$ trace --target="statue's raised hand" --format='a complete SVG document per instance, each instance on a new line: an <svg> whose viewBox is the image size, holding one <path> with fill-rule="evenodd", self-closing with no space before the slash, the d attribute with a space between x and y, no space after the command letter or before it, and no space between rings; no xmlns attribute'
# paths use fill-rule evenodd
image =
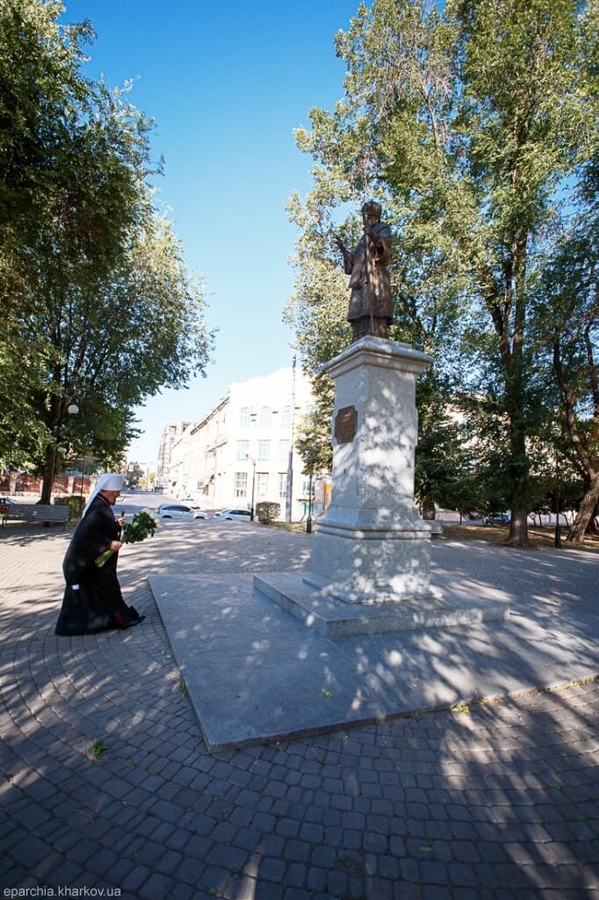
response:
<svg viewBox="0 0 599 900"><path fill-rule="evenodd" d="M336 246L343 255L347 252L344 244L340 237L338 235L334 235L333 239Z"/></svg>

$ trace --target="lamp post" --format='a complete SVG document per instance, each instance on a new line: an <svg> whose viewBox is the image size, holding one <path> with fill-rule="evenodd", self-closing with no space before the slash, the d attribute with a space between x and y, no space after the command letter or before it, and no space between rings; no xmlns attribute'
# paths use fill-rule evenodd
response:
<svg viewBox="0 0 599 900"><path fill-rule="evenodd" d="M309 468L309 485L308 512L306 522L306 533L311 534L312 530L313 489L313 480L314 474L315 458L313 446L311 446L303 453L305 466ZM298 440L305 444L309 436L304 432L298 433ZM304 474L307 473L305 469Z"/></svg>
<svg viewBox="0 0 599 900"><path fill-rule="evenodd" d="M71 401L66 407L66 411L62 400L58 407L56 418L52 425L54 439L52 449L49 466L47 470L47 483L45 482L42 494L41 502L50 503L51 499L53 482L55 477L58 448L63 424L66 418L65 413L72 416L78 414L79 408L77 404ZM47 492L47 496L43 495Z"/></svg>
<svg viewBox="0 0 599 900"><path fill-rule="evenodd" d="M560 510L560 478L557 440L554 449L555 473L555 506L556 520L554 536L554 544L555 548L561 548L561 531L559 522Z"/></svg>
<svg viewBox="0 0 599 900"><path fill-rule="evenodd" d="M81 509L83 508L84 490L84 481L86 473L86 466L87 458L84 454L81 459L82 465L82 470L80 480L80 491L81 505ZM89 460L93 461L93 455Z"/></svg>
<svg viewBox="0 0 599 900"><path fill-rule="evenodd" d="M313 493L313 473L314 472L310 471L309 476L309 487L308 510L308 514L306 524L306 533L311 534L312 532L312 515Z"/></svg>
<svg viewBox="0 0 599 900"><path fill-rule="evenodd" d="M560 486L557 453L556 454L556 467L555 472L556 476L555 491L555 504L556 520L554 538L554 544L555 548L561 548L561 532L559 520L560 512Z"/></svg>
<svg viewBox="0 0 599 900"><path fill-rule="evenodd" d="M253 466L252 485L251 498L250 521L254 521L254 510L255 488L256 462L256 460L247 453L246 459L250 461Z"/></svg>

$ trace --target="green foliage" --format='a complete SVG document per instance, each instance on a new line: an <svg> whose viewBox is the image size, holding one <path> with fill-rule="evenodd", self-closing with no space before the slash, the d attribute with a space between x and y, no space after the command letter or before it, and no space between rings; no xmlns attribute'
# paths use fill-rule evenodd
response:
<svg viewBox="0 0 599 900"><path fill-rule="evenodd" d="M69 521L73 521L79 519L86 501L85 498L78 495L56 496L53 501L55 505L65 505L69 507Z"/></svg>
<svg viewBox="0 0 599 900"><path fill-rule="evenodd" d="M330 473L332 467L331 420L334 401L334 390L332 381L326 376L322 375L313 377L314 392L316 399L315 407L306 413L299 426L299 435L296 441L296 448L303 460L305 473L315 475L319 473Z"/></svg>
<svg viewBox="0 0 599 900"><path fill-rule="evenodd" d="M114 465L135 433L132 409L163 386L179 387L205 366L211 341L204 324L202 286L187 274L180 245L168 221L154 211L148 178L159 171L148 155L151 122L127 100L129 88L109 90L102 81L91 81L82 75L83 44L94 35L88 24L63 26L57 22L63 10L59 3L36 0L0 0L0 232L0 297L4 311L0 326L0 389L4 395L0 418L0 459L4 465L17 465L44 472L46 493L57 452L59 467L63 448L69 443L74 453L93 450L102 464ZM75 399L80 413L69 419L66 408Z"/></svg>
<svg viewBox="0 0 599 900"><path fill-rule="evenodd" d="M95 758L98 759L106 752L108 748L105 744L104 740L100 738L95 740L89 749L90 754Z"/></svg>
<svg viewBox="0 0 599 900"><path fill-rule="evenodd" d="M280 516L281 510L280 504L273 502L262 501L256 504L256 515L260 523L267 525L271 524Z"/></svg>
<svg viewBox="0 0 599 900"><path fill-rule="evenodd" d="M526 4L505 0L447 0L443 11L424 0L374 0L370 8L361 5L348 30L337 35L337 53L346 63L345 95L333 111L311 110L311 129L295 133L299 148L315 157L314 185L304 202L294 195L289 204L290 217L301 228L296 261L296 292L286 312L296 329L305 367L312 372L347 342L347 290L330 240L335 230L351 245L358 235L357 207L370 195L381 201L394 231L396 256L391 277L396 300L393 338L408 341L436 358L428 388L418 393L421 426L417 481L424 506L457 488L450 463L461 451L444 412L448 403L468 409L468 397L488 396L494 411L472 422L482 428L475 440L501 460L502 490L512 511L511 541L526 542L526 510L531 498L529 445L546 417L547 376L533 342L531 290L539 277L544 253L555 240L556 226L580 184L588 183L590 162L596 154L598 85L596 0L583 6L573 0L533 0ZM476 461L457 465L466 478L461 491L467 494L485 470Z"/></svg>
<svg viewBox="0 0 599 900"><path fill-rule="evenodd" d="M579 505L579 512L568 539L575 542L581 540L599 505L599 382L598 363L599 341L599 296L597 292L597 269L599 265L599 153L585 171L578 212L547 255L544 269L533 294L535 316L534 329L538 352L552 369L553 390L561 397L563 411L553 429L569 438L572 459L583 479L585 490ZM562 446L562 459L567 452Z"/></svg>
<svg viewBox="0 0 599 900"><path fill-rule="evenodd" d="M141 542L154 535L159 525L159 520L149 509L144 509L135 515L131 522L127 522L123 523L120 541L125 544Z"/></svg>
<svg viewBox="0 0 599 900"><path fill-rule="evenodd" d="M133 462L128 465L125 475L125 478L128 484L134 487L139 485L141 480L144 478L144 472L137 462Z"/></svg>

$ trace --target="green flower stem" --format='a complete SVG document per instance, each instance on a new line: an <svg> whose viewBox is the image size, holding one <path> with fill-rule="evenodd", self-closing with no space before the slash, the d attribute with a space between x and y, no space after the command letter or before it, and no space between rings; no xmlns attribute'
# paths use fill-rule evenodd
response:
<svg viewBox="0 0 599 900"><path fill-rule="evenodd" d="M103 567L106 563L116 551L112 550L113 549L108 549L101 554L95 561L95 564L99 567Z"/></svg>

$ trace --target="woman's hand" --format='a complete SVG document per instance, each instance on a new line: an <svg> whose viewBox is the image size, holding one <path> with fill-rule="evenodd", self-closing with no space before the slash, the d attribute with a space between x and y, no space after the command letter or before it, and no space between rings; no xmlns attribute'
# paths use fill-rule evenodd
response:
<svg viewBox="0 0 599 900"><path fill-rule="evenodd" d="M110 549L117 552L121 549L122 545L122 542L114 540L110 543Z"/></svg>

